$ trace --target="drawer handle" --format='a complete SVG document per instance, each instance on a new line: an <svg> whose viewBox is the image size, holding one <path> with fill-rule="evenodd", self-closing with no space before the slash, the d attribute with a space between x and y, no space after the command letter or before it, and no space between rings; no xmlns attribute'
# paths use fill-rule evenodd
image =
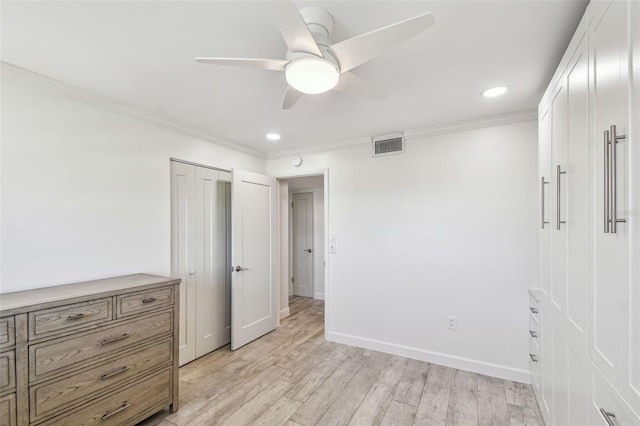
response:
<svg viewBox="0 0 640 426"><path fill-rule="evenodd" d="M101 342L101 345L106 345L112 343L128 338L130 335L127 333L126 333L114 338L106 339Z"/></svg>
<svg viewBox="0 0 640 426"><path fill-rule="evenodd" d="M102 416L102 420L105 420L114 415L125 410L125 409L129 408L131 404L125 401L122 406L117 409L113 410L115 411L108 412Z"/></svg>
<svg viewBox="0 0 640 426"><path fill-rule="evenodd" d="M105 380L117 375L123 373L129 369L128 365L123 367L115 371L101 376L101 380Z"/></svg>
<svg viewBox="0 0 640 426"><path fill-rule="evenodd" d="M609 426L616 426L612 419L616 417L614 413L610 412L607 412L604 408L600 408L600 412Z"/></svg>
<svg viewBox="0 0 640 426"><path fill-rule="evenodd" d="M151 298L146 298L142 300L142 303L145 304L152 303L156 301L157 299L154 297L149 297Z"/></svg>
<svg viewBox="0 0 640 426"><path fill-rule="evenodd" d="M532 313L537 314L539 311L535 308L531 307L529 308Z"/></svg>
<svg viewBox="0 0 640 426"><path fill-rule="evenodd" d="M76 314L67 316L67 320L70 321L77 320L85 317L85 314L83 313L78 313Z"/></svg>
<svg viewBox="0 0 640 426"><path fill-rule="evenodd" d="M533 362L538 362L538 361L537 357L533 354L529 353L531 354L529 354L532 361Z"/></svg>
<svg viewBox="0 0 640 426"><path fill-rule="evenodd" d="M529 330L531 337L536 338L539 336L534 332L536 331L530 330Z"/></svg>

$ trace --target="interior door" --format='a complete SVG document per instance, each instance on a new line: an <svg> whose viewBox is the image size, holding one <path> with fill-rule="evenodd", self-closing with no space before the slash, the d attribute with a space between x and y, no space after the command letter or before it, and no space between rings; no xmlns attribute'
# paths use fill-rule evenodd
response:
<svg viewBox="0 0 640 426"><path fill-rule="evenodd" d="M231 349L234 350L277 328L278 314L277 251L276 229L277 209L276 182L275 178L239 170L232 170L232 262L233 267L232 280L232 304Z"/></svg>
<svg viewBox="0 0 640 426"><path fill-rule="evenodd" d="M196 281L195 270L196 266L195 251L195 211L194 207L195 201L195 175L193 166L171 161L171 216L172 224L171 228L172 238L172 275L180 278L180 311L179 354L180 366L196 358L196 331L195 327L196 317L195 305L196 301Z"/></svg>
<svg viewBox="0 0 640 426"><path fill-rule="evenodd" d="M293 201L292 214L292 222L293 242L292 246L293 260L293 294L297 296L309 297L313 297L313 266L314 262L313 243L313 193L297 193L292 196Z"/></svg>

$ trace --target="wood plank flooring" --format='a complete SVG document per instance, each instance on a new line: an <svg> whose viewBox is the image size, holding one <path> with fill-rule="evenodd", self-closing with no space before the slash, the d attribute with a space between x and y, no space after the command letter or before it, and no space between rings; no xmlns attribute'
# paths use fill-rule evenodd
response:
<svg viewBox="0 0 640 426"><path fill-rule="evenodd" d="M324 331L323 301L297 297L290 300L291 316L283 320L277 330L233 352L226 346L180 368L180 408L177 413L162 412L143 422L138 426L247 425L278 425L297 426L320 425L465 426L478 425L535 426L544 425L531 386L414 360L325 341L323 337Z"/></svg>

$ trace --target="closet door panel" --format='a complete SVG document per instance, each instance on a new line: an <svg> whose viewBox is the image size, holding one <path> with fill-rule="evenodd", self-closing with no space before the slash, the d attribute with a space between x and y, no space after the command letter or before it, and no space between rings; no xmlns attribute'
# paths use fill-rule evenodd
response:
<svg viewBox="0 0 640 426"><path fill-rule="evenodd" d="M219 198L218 171L200 167L195 167L196 214L195 226L196 230L196 291L197 295L195 308L196 314L196 358L214 350L218 347L220 326L217 309L220 293L220 287L224 284L220 278L221 270L224 266L220 261L220 251L225 249L220 243L224 238L220 233L219 223L225 214L220 211Z"/></svg>
<svg viewBox="0 0 640 426"><path fill-rule="evenodd" d="M231 173L225 172L219 172L218 191L218 195L219 211L221 215L221 219L218 223L220 236L218 261L221 266L219 273L219 292L217 308L218 309L219 341L218 345L223 346L231 342L231 337L231 255Z"/></svg>
<svg viewBox="0 0 640 426"><path fill-rule="evenodd" d="M612 2L602 6L590 23L590 42L591 76L590 89L594 138L595 217L593 222L594 238L594 275L592 289L590 354L596 364L613 383L623 389L628 382L629 340L629 252L630 240L629 223L616 223L617 233L605 232L607 227L606 214L607 204L613 212L613 195L615 191L616 214L619 219L628 217L628 163L629 158L628 139L619 140L609 151L611 157L614 149L617 158L616 191L608 187L610 196L605 199L605 172L607 168L613 171L611 162L605 164L605 145L606 134L614 124L619 135L628 131L627 118L629 85L627 71L628 48L627 35L627 2ZM611 232L614 225L611 221L609 227Z"/></svg>
<svg viewBox="0 0 640 426"><path fill-rule="evenodd" d="M551 113L548 107L541 111L540 115L539 126L538 165L538 180L540 187L540 244L540 289L544 295L548 297L550 293L551 279L551 260L550 233L552 232L551 217L551 192L550 188L551 168Z"/></svg>

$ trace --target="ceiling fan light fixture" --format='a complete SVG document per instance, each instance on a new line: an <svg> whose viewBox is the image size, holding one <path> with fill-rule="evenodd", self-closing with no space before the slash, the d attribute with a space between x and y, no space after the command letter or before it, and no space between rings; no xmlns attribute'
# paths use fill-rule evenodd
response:
<svg viewBox="0 0 640 426"><path fill-rule="evenodd" d="M286 79L289 85L300 92L308 94L318 94L326 92L335 87L338 83L340 74L336 66L330 62L319 58L304 59L296 60L288 64L286 70Z"/></svg>

